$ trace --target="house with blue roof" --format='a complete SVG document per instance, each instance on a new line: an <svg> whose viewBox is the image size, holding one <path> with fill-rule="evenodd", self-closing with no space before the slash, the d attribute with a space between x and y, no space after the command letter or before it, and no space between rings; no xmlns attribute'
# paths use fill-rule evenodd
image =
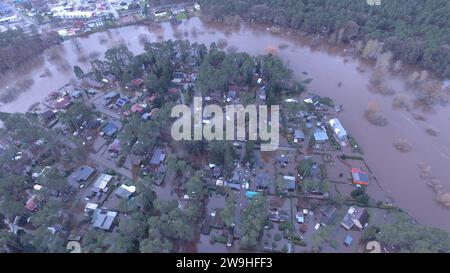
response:
<svg viewBox="0 0 450 273"><path fill-rule="evenodd" d="M111 137L115 135L117 133L118 129L118 127L114 124L115 123L109 122L101 130L103 134L109 137Z"/></svg>
<svg viewBox="0 0 450 273"><path fill-rule="evenodd" d="M315 139L317 143L323 143L327 141L328 141L328 136L326 132L327 131L325 131L319 127L318 126L315 130L314 135L314 139Z"/></svg>

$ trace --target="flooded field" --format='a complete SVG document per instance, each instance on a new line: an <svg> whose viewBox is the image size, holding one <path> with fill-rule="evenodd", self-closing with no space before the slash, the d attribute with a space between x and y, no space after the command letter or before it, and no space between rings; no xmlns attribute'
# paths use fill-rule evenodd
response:
<svg viewBox="0 0 450 273"><path fill-rule="evenodd" d="M337 105L343 104L345 111L339 116L344 126L363 148L366 161L376 176L383 189L393 198L394 204L404 209L423 224L444 228L450 231L450 210L435 200L437 196L445 200L445 192L450 190L450 183L448 179L450 159L450 112L448 108L438 106L424 110L414 106L414 91L408 89L405 79L399 76L388 76L387 81L397 94L390 96L370 92L369 83L375 70L371 66L351 57L340 55L341 49L327 47L311 48L309 40L294 33L274 35L261 26L242 25L238 27L228 27L203 23L199 18L193 18L176 26L164 22L160 28L139 26L130 26L71 40L51 49L46 53L44 62L28 73L14 80L33 79L33 83L29 90L20 94L16 100L0 106L0 111L13 112L26 112L31 105L43 99L51 92L74 80L73 65L78 65L84 69L90 69L89 59L102 57L106 49L123 42L136 54L142 52L143 40L154 41L170 39L187 39L193 42L210 44L216 42L230 50L244 51L254 55L270 52L278 54L294 71L295 76L301 79L312 78L309 89L323 96L330 96ZM369 104L376 105L387 121L387 125L382 127L371 124L364 115ZM410 112L393 108L393 98L402 94L413 107ZM402 152L393 147L397 140L407 139L411 147L410 152ZM439 181L440 195L427 184L432 177L433 182ZM412 113L423 115L425 120L416 120ZM437 134L429 134L429 128L437 129ZM15 82L2 85L3 89Z"/></svg>

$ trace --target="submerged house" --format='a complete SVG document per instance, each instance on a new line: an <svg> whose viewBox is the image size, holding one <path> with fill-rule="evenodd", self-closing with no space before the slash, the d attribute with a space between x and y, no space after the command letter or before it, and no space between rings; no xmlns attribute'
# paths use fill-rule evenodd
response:
<svg viewBox="0 0 450 273"><path fill-rule="evenodd" d="M109 122L101 129L102 133L102 135L105 135L109 137L113 137L117 132L118 131L118 127L113 123Z"/></svg>
<svg viewBox="0 0 450 273"><path fill-rule="evenodd" d="M269 188L269 187L272 183L272 181L271 176L267 173L259 173L255 178L256 186L258 190L263 190Z"/></svg>
<svg viewBox="0 0 450 273"><path fill-rule="evenodd" d="M166 154L164 152L162 149L157 148L153 153L153 154L149 162L151 166L159 166L165 159Z"/></svg>
<svg viewBox="0 0 450 273"><path fill-rule="evenodd" d="M99 193L100 192L107 192L107 186L112 179L113 178L111 175L105 174L101 174L96 181L93 186L92 191L95 192Z"/></svg>
<svg viewBox="0 0 450 273"><path fill-rule="evenodd" d="M55 124L58 119L58 118L55 112L51 110L48 110L39 115L39 118L42 124L43 125L45 126L50 127Z"/></svg>
<svg viewBox="0 0 450 273"><path fill-rule="evenodd" d="M285 185L285 190L290 191L295 191L296 187L296 183L295 178L294 176L283 176L283 178Z"/></svg>
<svg viewBox="0 0 450 273"><path fill-rule="evenodd" d="M75 171L72 175L72 177L76 182L80 183L84 183L88 181L92 178L95 173L95 169L89 166L81 166L80 168Z"/></svg>
<svg viewBox="0 0 450 273"><path fill-rule="evenodd" d="M351 171L353 184L367 186L369 185L369 178L368 173L365 172L358 168L352 168Z"/></svg>
<svg viewBox="0 0 450 273"><path fill-rule="evenodd" d="M93 213L92 219L93 227L96 228L102 229L107 231L111 230L114 221L117 216L117 212L113 211L108 211L99 209L95 209Z"/></svg>
<svg viewBox="0 0 450 273"><path fill-rule="evenodd" d="M136 191L136 187L134 186L128 186L124 184L123 184L118 188L116 189L115 194L120 198L126 199L130 199L130 198Z"/></svg>
<svg viewBox="0 0 450 273"><path fill-rule="evenodd" d="M323 130L321 128L317 127L315 130L314 135L314 139L315 139L317 143L326 143L324 142L328 141L328 137L327 133Z"/></svg>
<svg viewBox="0 0 450 273"><path fill-rule="evenodd" d="M347 133L340 122L337 118L336 118L329 120L329 123L334 132L334 133L339 140L342 141L346 141L347 139Z"/></svg>
<svg viewBox="0 0 450 273"><path fill-rule="evenodd" d="M294 131L294 142L299 142L304 141L305 137L303 130L302 130L299 129Z"/></svg>
<svg viewBox="0 0 450 273"><path fill-rule="evenodd" d="M354 227L359 230L362 230L366 225L368 223L369 217L368 211L364 208L360 208L350 207L344 217L341 223L341 226L348 230L349 230Z"/></svg>

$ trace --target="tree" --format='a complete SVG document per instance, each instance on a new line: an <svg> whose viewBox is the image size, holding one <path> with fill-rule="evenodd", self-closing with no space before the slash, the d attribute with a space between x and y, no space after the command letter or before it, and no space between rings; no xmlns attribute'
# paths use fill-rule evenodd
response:
<svg viewBox="0 0 450 273"><path fill-rule="evenodd" d="M67 183L67 179L64 176L60 175L59 171L55 168L50 168L41 176L38 179L39 183L55 191L62 192L66 192L70 189L70 185Z"/></svg>
<svg viewBox="0 0 450 273"><path fill-rule="evenodd" d="M229 170L231 169L233 165L232 165L237 156L237 154L231 142L227 141L215 141L213 142L209 142L208 145L208 153L210 162L215 164L222 165L226 168L225 169Z"/></svg>
<svg viewBox="0 0 450 273"><path fill-rule="evenodd" d="M26 252L51 253L61 253L68 252L67 248L66 250L65 240L57 234L53 234L48 231L46 226L41 226L32 233L34 234L25 234L23 238L23 242L24 248Z"/></svg>
<svg viewBox="0 0 450 273"><path fill-rule="evenodd" d="M75 65L73 68L75 76L80 79L84 77L84 72L79 66Z"/></svg>
<svg viewBox="0 0 450 273"><path fill-rule="evenodd" d="M198 174L196 175L195 175L191 178L188 181L185 185L186 190L186 194L191 198L193 198L199 200L203 200L206 198L207 194L207 189L205 184L202 180L200 176Z"/></svg>
<svg viewBox="0 0 450 273"><path fill-rule="evenodd" d="M241 248L253 250L258 246L259 239L262 233L266 219L266 215L267 201L266 197L262 196L256 196L249 200L247 207L241 214L241 220L240 227L241 235L240 244Z"/></svg>
<svg viewBox="0 0 450 273"><path fill-rule="evenodd" d="M364 1L341 0L337 2L332 0L316 1L283 1L263 0L259 1L247 0L232 0L224 2L209 0L202 0L201 5L204 15L222 22L227 17L238 15L246 20L257 23L270 24L275 24L285 27L298 29L311 34L318 34L326 36L337 43L350 43L355 40L368 41L376 39L385 44L383 49L393 51L395 59L400 59L403 63L417 64L422 67L434 70L441 76L450 77L450 50L447 45L450 38L450 23L447 16L450 12L450 3L443 1L423 1L417 0L405 1L389 1L377 7L370 6ZM422 20L414 20L410 18L422 18Z"/></svg>
<svg viewBox="0 0 450 273"><path fill-rule="evenodd" d="M236 207L236 196L234 192L230 191L229 190L226 200L225 208L222 210L221 215L222 218L226 226L230 227L233 224L234 220L235 213Z"/></svg>
<svg viewBox="0 0 450 273"><path fill-rule="evenodd" d="M79 102L75 102L68 110L63 113L62 113L60 117L63 122L69 126L74 130L81 126L83 122L93 120L93 119L96 114L96 112L90 107L83 103Z"/></svg>
<svg viewBox="0 0 450 273"><path fill-rule="evenodd" d="M158 237L155 238L153 237L145 239L140 243L140 252L143 253L171 253L173 248L172 244L168 241L162 238Z"/></svg>
<svg viewBox="0 0 450 273"><path fill-rule="evenodd" d="M370 198L367 194L365 188L362 187L354 189L351 193L351 197L353 198L359 203L366 205L369 203Z"/></svg>
<svg viewBox="0 0 450 273"><path fill-rule="evenodd" d="M393 223L386 224L380 227L380 231L376 235L377 241L386 246L394 249L399 252L438 253L445 253L450 252L450 238L447 232L436 228L426 227L415 224L406 216L400 216L398 220Z"/></svg>

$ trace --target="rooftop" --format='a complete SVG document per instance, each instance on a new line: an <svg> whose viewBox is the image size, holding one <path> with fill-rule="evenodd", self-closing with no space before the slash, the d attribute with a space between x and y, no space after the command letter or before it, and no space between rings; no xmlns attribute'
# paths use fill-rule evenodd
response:
<svg viewBox="0 0 450 273"><path fill-rule="evenodd" d="M72 175L72 178L76 181L80 183L82 182L86 182L95 172L95 169L89 166L82 166L76 170Z"/></svg>

